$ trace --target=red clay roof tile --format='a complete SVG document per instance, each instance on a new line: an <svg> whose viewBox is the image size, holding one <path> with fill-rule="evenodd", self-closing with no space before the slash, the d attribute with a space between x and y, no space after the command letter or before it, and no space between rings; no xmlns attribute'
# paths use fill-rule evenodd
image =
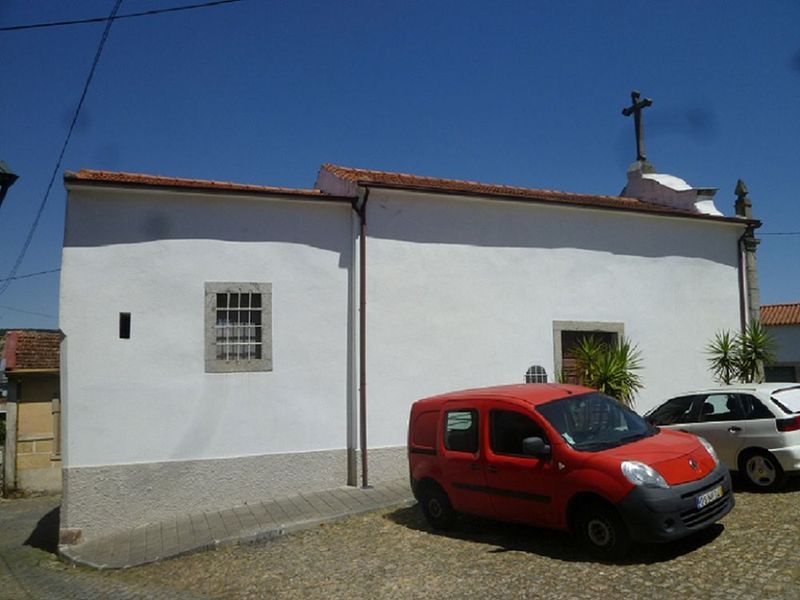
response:
<svg viewBox="0 0 800 600"><path fill-rule="evenodd" d="M761 321L763 325L771 326L784 325L800 325L800 303L792 303L788 304L761 305Z"/></svg>
<svg viewBox="0 0 800 600"><path fill-rule="evenodd" d="M72 182L114 183L201 189L274 193L294 195L306 195L321 196L325 195L321 190L242 184L230 182L160 176L144 174L117 172L100 170L82 169L77 172L66 171L64 175L65 181Z"/></svg>
<svg viewBox="0 0 800 600"><path fill-rule="evenodd" d="M58 369L60 365L59 355L61 336L60 332L15 330L7 332L5 341L4 356L6 363L6 370L10 372L31 369Z"/></svg>
<svg viewBox="0 0 800 600"><path fill-rule="evenodd" d="M353 183L381 185L396 188L418 189L454 193L460 192L490 196L511 197L531 200L592 207L618 208L727 221L739 221L739 219L699 214L688 210L647 203L634 198L616 196L594 195L574 193L544 189L535 189L473 181L446 179L408 174L345 167L326 163L322 165L321 169L339 178Z"/></svg>

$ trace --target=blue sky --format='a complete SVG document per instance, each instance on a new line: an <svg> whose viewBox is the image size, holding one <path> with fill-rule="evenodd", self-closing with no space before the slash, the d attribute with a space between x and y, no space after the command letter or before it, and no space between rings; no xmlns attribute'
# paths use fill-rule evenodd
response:
<svg viewBox="0 0 800 600"><path fill-rule="evenodd" d="M625 182L625 168L636 157L632 122L619 114L635 88L655 102L645 113L646 154L659 171L674 174L697 186L719 187L717 207L732 215L736 179L745 179L764 233L800 232L800 199L796 180L800 166L800 2L569 1L565 2L362 2L245 0L231 5L116 21L112 29L63 163L65 169L93 168L310 188L321 162L596 194L619 194ZM8 276L41 202L103 30L103 23L0 33L0 65L4 74L0 99L0 156L20 177L0 209L0 279ZM58 273L16 280L0 297L0 327L58 327ZM758 254L762 303L800 302L800 235L764 235ZM0 4L0 26L106 16L113 0L3 0ZM60 174L18 276L59 268L65 196ZM190 4L200 0L124 0L119 14Z"/></svg>

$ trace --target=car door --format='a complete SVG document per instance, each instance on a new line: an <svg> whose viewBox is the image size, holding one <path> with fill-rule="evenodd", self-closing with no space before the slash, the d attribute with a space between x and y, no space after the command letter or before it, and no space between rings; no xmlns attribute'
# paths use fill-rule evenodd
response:
<svg viewBox="0 0 800 600"><path fill-rule="evenodd" d="M739 394L739 400L746 418L743 422L743 432L741 436L743 440L743 447L763 448L769 450L786 445L782 433L776 428L776 417L764 403L755 396L748 394Z"/></svg>
<svg viewBox="0 0 800 600"><path fill-rule="evenodd" d="M446 404L443 409L441 450L442 480L451 503L456 511L485 516L493 516L493 507L486 491L485 470L485 460L481 441L485 428L480 408L483 403L454 401Z"/></svg>
<svg viewBox="0 0 800 600"><path fill-rule="evenodd" d="M712 444L720 460L731 470L737 470L736 459L744 443L745 427L746 423L745 416L738 394L721 392L716 392L697 396L696 401L700 406L698 423L684 425L680 428L705 438Z"/></svg>
<svg viewBox="0 0 800 600"><path fill-rule="evenodd" d="M553 499L558 473L552 460L522 454L522 440L528 437L541 437L549 444L538 416L513 406L495 405L488 410L489 446L486 453L486 484L497 519L545 525L554 525L556 516L553 504Z"/></svg>

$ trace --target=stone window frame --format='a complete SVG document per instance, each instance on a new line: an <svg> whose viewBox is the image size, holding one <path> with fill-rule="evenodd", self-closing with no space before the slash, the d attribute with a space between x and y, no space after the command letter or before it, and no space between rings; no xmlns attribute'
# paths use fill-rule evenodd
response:
<svg viewBox="0 0 800 600"><path fill-rule="evenodd" d="M620 322L586 321L567 321L553 320L553 329L554 363L556 377L560 377L563 369L562 333L566 331L593 333L611 333L616 334L618 340L624 336L624 323Z"/></svg>
<svg viewBox="0 0 800 600"><path fill-rule="evenodd" d="M268 282L205 282L205 373L258 372L273 371L272 327L272 284ZM221 293L238 293L261 294L261 325L262 329L261 342L262 354L261 358L241 359L217 359L217 352L215 328L216 324L216 306L217 296Z"/></svg>

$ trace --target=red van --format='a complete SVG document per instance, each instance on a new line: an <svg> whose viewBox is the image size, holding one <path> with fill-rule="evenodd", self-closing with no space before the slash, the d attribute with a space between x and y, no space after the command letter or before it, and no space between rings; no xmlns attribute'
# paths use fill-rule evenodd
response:
<svg viewBox="0 0 800 600"><path fill-rule="evenodd" d="M440 530L452 526L457 512L577 532L594 552L611 558L625 555L632 542L663 542L687 536L709 526L727 514L734 506L730 475L708 442L694 435L656 428L615 400L587 387L556 384L527 384L458 391L414 402L409 420L408 451L412 489L430 526Z"/></svg>

